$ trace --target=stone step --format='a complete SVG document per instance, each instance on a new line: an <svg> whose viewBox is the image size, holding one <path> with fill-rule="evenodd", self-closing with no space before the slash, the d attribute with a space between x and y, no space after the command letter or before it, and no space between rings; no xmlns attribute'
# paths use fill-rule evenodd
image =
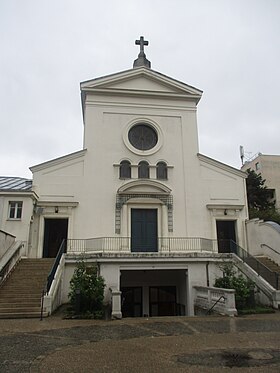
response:
<svg viewBox="0 0 280 373"><path fill-rule="evenodd" d="M18 294L12 293L8 295L4 294L0 294L1 299L0 303L5 302L9 302L14 299L16 301L22 301L22 299L25 299L29 301L31 299L41 299L41 293L37 292L39 293L31 293L30 297L29 294Z"/></svg>
<svg viewBox="0 0 280 373"><path fill-rule="evenodd" d="M25 272L27 270L31 272L37 271L38 270L49 271L51 270L51 266L39 267L37 268L33 266L27 267L27 266L25 267L21 266L19 267L18 268L18 273Z"/></svg>
<svg viewBox="0 0 280 373"><path fill-rule="evenodd" d="M40 313L41 309L41 307L39 306L29 307L31 306L28 306L24 307L0 307L0 314L3 313L15 313L13 312L23 313L36 312Z"/></svg>
<svg viewBox="0 0 280 373"><path fill-rule="evenodd" d="M33 280L30 276L30 278L17 279L12 276L5 281L1 288L9 284L14 284L12 283L19 284L28 284L32 283L32 282L36 284L37 283L46 283L47 281L47 277L43 276L40 278L33 278Z"/></svg>
<svg viewBox="0 0 280 373"><path fill-rule="evenodd" d="M2 292L0 290L0 299L5 299L3 298L12 299L17 299L26 298L28 299L33 297L34 298L38 298L38 295L40 298L43 292L42 289L35 289L29 288L31 289L22 289L19 291L13 290Z"/></svg>
<svg viewBox="0 0 280 373"><path fill-rule="evenodd" d="M30 277L26 278L27 277L20 279L21 278L16 278L11 276L11 278L4 284L16 283L20 284L24 283L28 283L27 284L32 282L36 283L37 282L47 281L47 276L35 277L34 278Z"/></svg>
<svg viewBox="0 0 280 373"><path fill-rule="evenodd" d="M46 281L42 281L38 282L37 281L32 284L32 282L24 282L22 283L18 282L6 283L1 289L21 288L25 288L36 287L42 288L42 285L45 285Z"/></svg>
<svg viewBox="0 0 280 373"><path fill-rule="evenodd" d="M16 319L23 318L21 319L28 318L40 318L41 314L40 312L19 312L12 312L10 313L0 313L0 319ZM42 316L47 318L48 314L44 312Z"/></svg>
<svg viewBox="0 0 280 373"><path fill-rule="evenodd" d="M19 293L28 293L32 291L32 292L41 293L44 287L44 284L39 285L29 286L8 286L2 289L1 288L0 294L8 293L11 292L14 294L18 292Z"/></svg>
<svg viewBox="0 0 280 373"><path fill-rule="evenodd" d="M26 263L24 264L35 263L37 265L38 263L38 265L42 263L52 263L54 262L54 258L22 258L21 262L19 263Z"/></svg>
<svg viewBox="0 0 280 373"><path fill-rule="evenodd" d="M0 295L0 305L4 303L8 303L10 304L24 302L37 302L38 304L38 296L32 296L28 297L25 295L21 297L19 296L15 297L13 296L9 296L1 297Z"/></svg>
<svg viewBox="0 0 280 373"><path fill-rule="evenodd" d="M22 274L27 272L25 271L31 272L29 273L34 273L38 272L38 274L40 274L39 270L41 270L45 272L45 271L49 271L51 269L50 266L36 268L36 267L33 266L29 268L27 267L18 267L16 271L15 272L17 275Z"/></svg>
<svg viewBox="0 0 280 373"><path fill-rule="evenodd" d="M11 302L7 303L0 303L0 312L4 312L2 311L6 309L11 309L28 308L36 308L41 307L41 302L37 299L29 302L25 301L15 303Z"/></svg>
<svg viewBox="0 0 280 373"><path fill-rule="evenodd" d="M38 263L34 262L32 263L24 262L24 260L22 260L17 264L22 268L31 268L35 267L42 268L47 268L49 265L51 268L52 262L48 262Z"/></svg>
<svg viewBox="0 0 280 373"><path fill-rule="evenodd" d="M31 269L25 268L27 269L19 268L19 269L14 271L13 274L13 275L17 277L21 277L25 276L29 274L30 276L34 275L39 277L47 274L48 275L50 271L49 272L49 267L45 268L35 268Z"/></svg>
<svg viewBox="0 0 280 373"><path fill-rule="evenodd" d="M25 282L27 281L19 282L14 282L13 280L9 281L6 282L1 289L7 289L13 287L28 287L37 286L41 287L41 286L46 284L46 280L44 279L40 280L42 281L36 281L38 280L33 281L33 285L32 282L32 281Z"/></svg>
<svg viewBox="0 0 280 373"><path fill-rule="evenodd" d="M42 292L35 292L31 291L28 293L18 293L12 292L9 294L8 295L4 294L0 294L1 300L5 300L4 299L8 301L11 299L18 299L19 301L22 299L41 299ZM27 296L30 294L31 294L31 296Z"/></svg>

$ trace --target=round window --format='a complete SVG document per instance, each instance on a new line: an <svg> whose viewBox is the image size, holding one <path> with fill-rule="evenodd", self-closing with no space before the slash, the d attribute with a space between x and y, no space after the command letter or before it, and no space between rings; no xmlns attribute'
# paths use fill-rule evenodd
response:
<svg viewBox="0 0 280 373"><path fill-rule="evenodd" d="M134 125L129 131L128 134L129 143L130 142L132 146L139 150L146 151L144 150L149 150L156 146L158 139L157 132L151 126L144 123Z"/></svg>

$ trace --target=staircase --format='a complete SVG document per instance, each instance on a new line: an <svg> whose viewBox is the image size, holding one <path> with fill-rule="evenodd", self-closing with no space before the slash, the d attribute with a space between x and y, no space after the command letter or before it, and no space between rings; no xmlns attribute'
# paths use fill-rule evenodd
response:
<svg viewBox="0 0 280 373"><path fill-rule="evenodd" d="M17 318L40 317L41 305L41 299L42 291L45 285L47 277L55 259L44 258L42 259L22 259L13 271L9 277L0 288L0 318Z"/></svg>
<svg viewBox="0 0 280 373"><path fill-rule="evenodd" d="M256 258L267 267L272 271L276 272L280 274L280 266L274 262L274 261L267 257L263 256L257 256Z"/></svg>
<svg viewBox="0 0 280 373"><path fill-rule="evenodd" d="M264 279L276 290L280 290L280 267L270 259L268 257L262 256L248 256L244 261L253 269Z"/></svg>

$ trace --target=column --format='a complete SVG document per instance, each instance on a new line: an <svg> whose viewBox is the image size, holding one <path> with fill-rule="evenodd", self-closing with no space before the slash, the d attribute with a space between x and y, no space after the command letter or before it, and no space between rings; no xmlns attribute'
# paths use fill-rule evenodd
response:
<svg viewBox="0 0 280 373"><path fill-rule="evenodd" d="M120 319L122 318L121 305L121 291L120 291L116 288L110 288L111 294L111 301L112 309L111 318L114 319Z"/></svg>
<svg viewBox="0 0 280 373"><path fill-rule="evenodd" d="M168 228L168 212L167 207L166 205L162 205L161 209L161 213L162 217L161 222L162 227L161 228L161 235L163 239L161 241L161 248L160 248L163 252L166 251L170 251L169 242L169 238L168 240L169 235Z"/></svg>
<svg viewBox="0 0 280 373"><path fill-rule="evenodd" d="M121 247L121 251L129 251L129 247L128 230L128 208L127 204L124 204L122 207L121 220L121 236L125 238L122 238Z"/></svg>

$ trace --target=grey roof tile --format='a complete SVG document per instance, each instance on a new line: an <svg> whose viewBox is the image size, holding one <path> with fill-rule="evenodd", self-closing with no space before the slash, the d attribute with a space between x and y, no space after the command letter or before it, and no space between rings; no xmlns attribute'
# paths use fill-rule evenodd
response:
<svg viewBox="0 0 280 373"><path fill-rule="evenodd" d="M0 191L31 191L32 189L32 181L33 180L24 178L18 177L6 177L0 176Z"/></svg>

